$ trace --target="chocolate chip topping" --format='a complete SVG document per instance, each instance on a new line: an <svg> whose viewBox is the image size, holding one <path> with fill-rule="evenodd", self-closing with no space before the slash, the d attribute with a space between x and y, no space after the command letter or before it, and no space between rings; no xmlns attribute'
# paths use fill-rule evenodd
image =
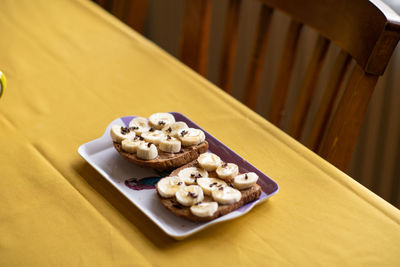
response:
<svg viewBox="0 0 400 267"><path fill-rule="evenodd" d="M153 143L150 142L146 145L150 148Z"/></svg>
<svg viewBox="0 0 400 267"><path fill-rule="evenodd" d="M152 126L149 130L151 132L153 132L155 130Z"/></svg>
<svg viewBox="0 0 400 267"><path fill-rule="evenodd" d="M177 185L181 185L182 183L183 182L178 182Z"/></svg>
<svg viewBox="0 0 400 267"><path fill-rule="evenodd" d="M130 127L130 130L138 130L140 128L136 126L132 126L134 127Z"/></svg>
<svg viewBox="0 0 400 267"><path fill-rule="evenodd" d="M195 178L196 176L193 172L190 176L191 178Z"/></svg>
<svg viewBox="0 0 400 267"><path fill-rule="evenodd" d="M187 195L193 198L197 198L199 196L197 194L192 192L188 192L188 194Z"/></svg>
<svg viewBox="0 0 400 267"><path fill-rule="evenodd" d="M121 134L125 135L129 133L130 132L130 128L125 127L121 126L121 130L120 128L121 132Z"/></svg>
<svg viewBox="0 0 400 267"><path fill-rule="evenodd" d="M208 186L211 187L215 186L219 183L216 182L212 183Z"/></svg>
<svg viewBox="0 0 400 267"><path fill-rule="evenodd" d="M222 166L224 168L226 168L228 165L228 163L223 163Z"/></svg>
<svg viewBox="0 0 400 267"><path fill-rule="evenodd" d="M171 140L172 139L171 136L167 135L167 140Z"/></svg>
<svg viewBox="0 0 400 267"><path fill-rule="evenodd" d="M188 134L188 131L184 130L179 134L182 136L182 137L187 134Z"/></svg>
<svg viewBox="0 0 400 267"><path fill-rule="evenodd" d="M172 132L172 128L170 126L166 131L170 133Z"/></svg>
<svg viewBox="0 0 400 267"><path fill-rule="evenodd" d="M245 180L249 179L248 178L248 175L246 173L245 175Z"/></svg>
<svg viewBox="0 0 400 267"><path fill-rule="evenodd" d="M159 121L158 124L159 125L165 125L167 123L163 121Z"/></svg>
<svg viewBox="0 0 400 267"><path fill-rule="evenodd" d="M218 190L222 190L221 191L225 188L221 186L221 188L220 186Z"/></svg>

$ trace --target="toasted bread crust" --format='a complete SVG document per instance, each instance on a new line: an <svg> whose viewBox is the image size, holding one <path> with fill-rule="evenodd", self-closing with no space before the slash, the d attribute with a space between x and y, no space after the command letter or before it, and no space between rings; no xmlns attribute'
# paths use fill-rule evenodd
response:
<svg viewBox="0 0 400 267"><path fill-rule="evenodd" d="M150 160L144 160L140 159L134 154L129 153L122 150L121 144L114 142L114 147L120 154L133 163L140 166L154 169L158 171L172 170L188 163L198 158L199 155L206 152L208 149L208 142L204 141L198 145L187 147L183 147L182 152L176 153L169 153L163 152L159 150L159 154L156 159Z"/></svg>
<svg viewBox="0 0 400 267"><path fill-rule="evenodd" d="M157 194L159 198L161 203L171 212L177 216L196 222L203 222L212 220L231 212L241 207L246 204L259 198L261 194L262 189L257 183L251 187L244 190L240 190L242 197L238 202L231 204L227 205L223 205L219 204L218 209L212 216L204 217L200 217L193 215L190 211L190 207L185 207L178 203L175 197L171 198L165 198L161 197L158 193L158 187L157 190ZM180 170L189 167L199 166L197 160L195 160L173 171L169 176L176 176ZM205 196L204 201L213 201L210 196ZM218 177L211 172L210 172L210 177Z"/></svg>

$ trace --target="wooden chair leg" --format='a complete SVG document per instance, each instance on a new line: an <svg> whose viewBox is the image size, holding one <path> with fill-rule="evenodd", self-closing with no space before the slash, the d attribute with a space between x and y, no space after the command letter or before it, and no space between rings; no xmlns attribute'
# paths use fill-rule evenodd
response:
<svg viewBox="0 0 400 267"><path fill-rule="evenodd" d="M232 81L234 69L234 64L236 55L237 47L237 43L239 23L240 8L242 0L230 0L227 15L225 26L224 37L223 41L221 63L219 79L219 86L225 91L230 94L232 93Z"/></svg>
<svg viewBox="0 0 400 267"><path fill-rule="evenodd" d="M187 0L185 8L185 13L183 21L183 30L181 38L181 60L190 67L205 77L207 73L208 54L210 30L211 8L211 0Z"/></svg>
<svg viewBox="0 0 400 267"><path fill-rule="evenodd" d="M378 78L378 76L366 73L360 66L356 65L353 71L339 104L340 108L335 114L332 120L330 127L327 132L327 135L321 148L320 155L324 158L343 171L347 170L357 139L360 130L362 125L370 98L372 94Z"/></svg>
<svg viewBox="0 0 400 267"><path fill-rule="evenodd" d="M338 101L340 88L342 87L343 82L351 61L351 57L345 52L341 51L337 58L322 98L309 136L307 142L307 146L314 151L318 151L323 138L324 132L328 124L330 116L332 115L334 107Z"/></svg>

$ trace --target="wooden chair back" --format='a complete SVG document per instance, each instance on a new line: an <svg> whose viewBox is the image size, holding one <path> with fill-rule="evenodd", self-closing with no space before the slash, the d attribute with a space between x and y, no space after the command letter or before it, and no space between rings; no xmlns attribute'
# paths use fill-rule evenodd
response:
<svg viewBox="0 0 400 267"><path fill-rule="evenodd" d="M270 26L273 15L278 10L289 16L291 20L286 33L285 42L275 81L267 119L276 125L280 126L287 101L289 87L298 53L299 42L305 26L310 27L319 33L305 73L288 131L294 138L306 140L305 144L324 158L342 170L347 170L366 111L371 96L379 76L383 74L400 36L400 17L379 0L304 0L300 1L284 0L260 0L261 8L242 101L251 108L255 109L259 94L264 65L269 63L264 61L270 37ZM181 39L181 60L206 77L212 0L187 0L186 4ZM232 82L237 46L239 22L242 0L229 0L228 9L225 24L219 82L219 86L228 93L232 93ZM304 128L322 68L325 62L328 50L331 45L339 47L340 51L333 66L309 134L303 137ZM135 13L131 10L120 13L126 17ZM142 10L146 1L137 0L126 3L141 2ZM119 0L113 0L114 4Z"/></svg>

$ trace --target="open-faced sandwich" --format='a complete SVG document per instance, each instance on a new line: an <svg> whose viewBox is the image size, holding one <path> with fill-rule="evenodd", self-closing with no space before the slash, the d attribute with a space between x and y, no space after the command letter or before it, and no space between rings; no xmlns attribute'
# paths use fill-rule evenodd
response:
<svg viewBox="0 0 400 267"><path fill-rule="evenodd" d="M172 114L168 113L155 113L148 118L140 117L133 118L127 127L119 125L113 125L110 132L115 148L120 154L130 161L140 166L154 169L159 171L172 170L188 163L198 158L200 154L206 152L208 148L208 144L203 131L195 128L189 128L185 122L179 121L177 122Z"/></svg>
<svg viewBox="0 0 400 267"><path fill-rule="evenodd" d="M163 178L157 183L156 188L158 196L162 204L170 211L176 215L192 221L209 221L233 211L246 204L259 198L261 194L261 187L257 184L258 174L251 172L241 174L237 165L233 163L225 163L215 154L207 152L200 155L198 159L191 162L175 170L167 177Z"/></svg>

